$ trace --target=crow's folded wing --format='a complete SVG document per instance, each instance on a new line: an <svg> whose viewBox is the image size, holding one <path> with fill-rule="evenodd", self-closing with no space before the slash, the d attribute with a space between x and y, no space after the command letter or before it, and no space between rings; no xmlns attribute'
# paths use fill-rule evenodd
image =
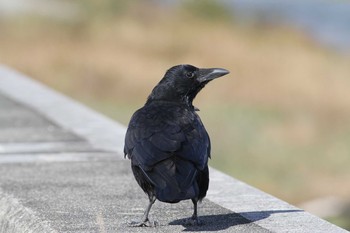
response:
<svg viewBox="0 0 350 233"><path fill-rule="evenodd" d="M156 109L153 105L153 108L145 107L135 112L129 124L125 140L124 153L131 159L133 164L139 166L145 171L150 170L158 163L169 158L175 157L192 162L198 169L202 170L206 167L208 159L210 155L210 141L207 133L197 114L192 111L178 107L164 107L158 106Z"/></svg>

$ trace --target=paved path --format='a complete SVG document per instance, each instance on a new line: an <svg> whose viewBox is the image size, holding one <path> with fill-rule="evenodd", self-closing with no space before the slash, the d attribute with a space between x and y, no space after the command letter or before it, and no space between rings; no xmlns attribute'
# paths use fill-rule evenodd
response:
<svg viewBox="0 0 350 233"><path fill-rule="evenodd" d="M168 204L157 202L152 209L150 217L158 222L159 226L155 228L129 228L126 223L140 218L147 203L147 197L138 186L130 171L130 162L124 159L121 150L125 128L120 125L61 95L6 68L0 67L0 232L170 232L210 232L214 231L223 232L346 232L337 227L215 170L211 168L211 182L208 197L199 206L199 217L205 224L198 227L184 225L184 220L192 215L192 202L186 201L176 204Z"/></svg>

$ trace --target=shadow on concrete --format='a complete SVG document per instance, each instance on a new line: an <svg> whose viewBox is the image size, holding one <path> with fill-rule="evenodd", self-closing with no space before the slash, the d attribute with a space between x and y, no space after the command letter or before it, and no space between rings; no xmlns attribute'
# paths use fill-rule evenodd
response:
<svg viewBox="0 0 350 233"><path fill-rule="evenodd" d="M273 214L284 213L299 212L303 212L303 210L294 209L296 210L282 210L260 211L247 212L235 213L222 214L216 215L211 215L199 216L199 219L203 224L199 226L186 225L186 221L188 218L179 219L171 222L170 221L169 225L181 225L185 227L184 231L215 231L227 229L234 226L255 223L253 222L268 218Z"/></svg>

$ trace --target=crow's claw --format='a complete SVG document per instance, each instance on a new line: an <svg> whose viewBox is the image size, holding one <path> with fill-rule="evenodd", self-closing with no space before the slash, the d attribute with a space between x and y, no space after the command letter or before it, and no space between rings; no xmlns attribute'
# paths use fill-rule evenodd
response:
<svg viewBox="0 0 350 233"><path fill-rule="evenodd" d="M134 221L128 224L129 227L155 227L159 224L155 221L151 221L147 220L148 221L142 221L138 222Z"/></svg>

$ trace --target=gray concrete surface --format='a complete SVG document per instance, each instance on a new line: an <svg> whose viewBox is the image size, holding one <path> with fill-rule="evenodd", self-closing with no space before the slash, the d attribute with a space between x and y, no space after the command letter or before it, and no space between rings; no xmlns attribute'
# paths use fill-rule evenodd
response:
<svg viewBox="0 0 350 233"><path fill-rule="evenodd" d="M129 228L127 222L140 218L147 203L147 198L135 182L131 173L128 160L123 159L122 150L125 127L36 82L10 69L0 66L0 232L183 232L210 232L214 231L223 232L348 232L344 230L258 190L248 185L211 168L211 181L208 196L199 206L199 216L205 225L194 227L184 225L184 220L193 214L191 201L185 201L178 204L168 204L157 202L152 209L150 217L160 224L155 228Z"/></svg>

